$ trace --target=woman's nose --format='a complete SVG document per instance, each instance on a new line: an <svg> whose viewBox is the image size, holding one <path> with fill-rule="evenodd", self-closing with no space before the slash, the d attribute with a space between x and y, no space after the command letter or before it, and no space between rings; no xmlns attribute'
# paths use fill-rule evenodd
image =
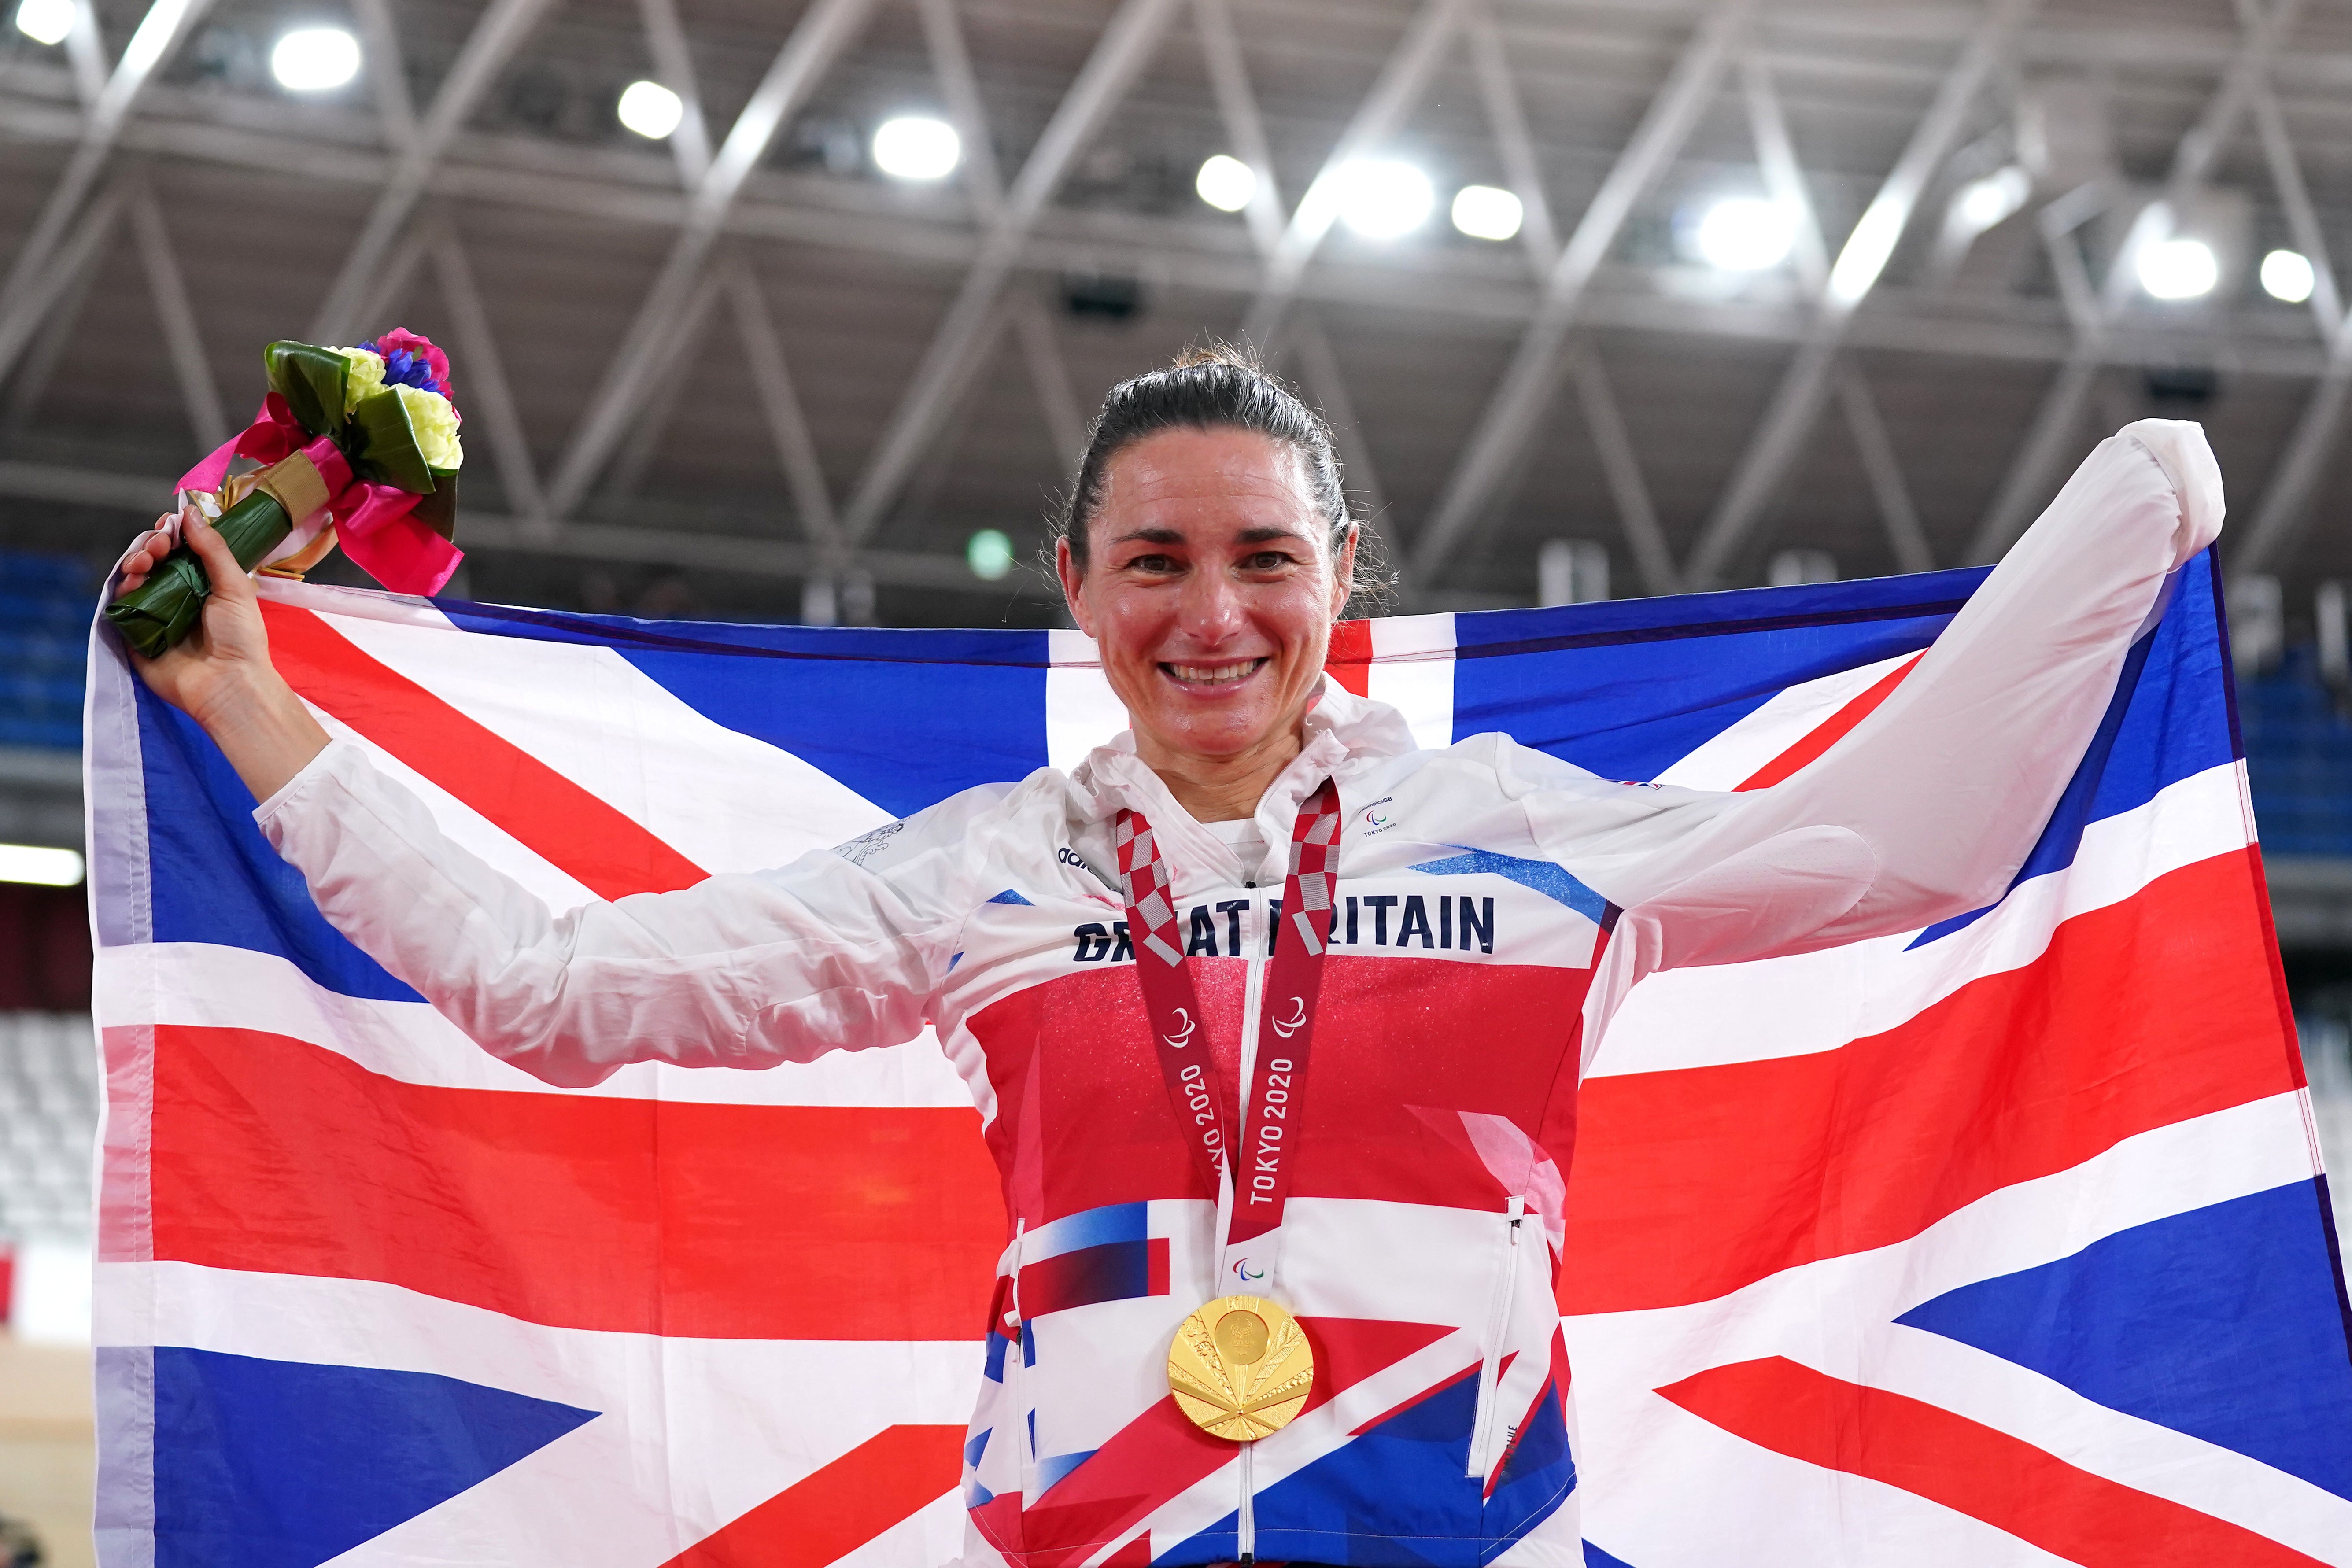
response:
<svg viewBox="0 0 2352 1568"><path fill-rule="evenodd" d="M1192 636L1211 639L1230 636L1243 629L1246 623L1240 586L1222 571L1195 572L1185 584L1181 612L1184 629Z"/></svg>

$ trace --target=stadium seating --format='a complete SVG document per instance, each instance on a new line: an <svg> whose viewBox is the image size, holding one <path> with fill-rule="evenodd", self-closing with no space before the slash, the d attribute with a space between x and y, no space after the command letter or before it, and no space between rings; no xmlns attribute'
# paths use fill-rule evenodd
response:
<svg viewBox="0 0 2352 1568"><path fill-rule="evenodd" d="M79 746L87 639L96 581L84 562L75 557L0 551L0 745L74 748Z"/></svg>

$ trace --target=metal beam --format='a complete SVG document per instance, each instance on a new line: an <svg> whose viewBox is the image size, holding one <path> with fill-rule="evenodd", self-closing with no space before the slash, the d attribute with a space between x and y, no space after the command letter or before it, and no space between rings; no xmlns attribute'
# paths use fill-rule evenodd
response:
<svg viewBox="0 0 2352 1568"><path fill-rule="evenodd" d="M719 237L731 206L786 120L797 110L866 22L873 0L813 0L736 120L688 204L683 226L548 486L551 506L561 516L577 509L621 438L698 284L705 260Z"/></svg>
<svg viewBox="0 0 2352 1568"><path fill-rule="evenodd" d="M741 249L734 247L716 269L749 364L763 417L768 425L804 537L819 552L840 555L843 542L834 502L795 385L793 382L765 293Z"/></svg>
<svg viewBox="0 0 2352 1568"><path fill-rule="evenodd" d="M1900 572L1921 573L1935 570L1933 552L1871 390L1859 369L1850 363L1843 365L1838 380L1838 393L1850 431L1874 495L1892 553Z"/></svg>
<svg viewBox="0 0 2352 1568"><path fill-rule="evenodd" d="M173 248L169 230L152 190L142 173L127 184L126 209L161 330L179 385L192 433L202 448L211 450L227 440L230 433L224 405Z"/></svg>
<svg viewBox="0 0 2352 1568"><path fill-rule="evenodd" d="M992 216L1003 198L1003 186L992 134L954 0L916 0L933 70L963 150L958 175L982 212Z"/></svg>
<svg viewBox="0 0 2352 1568"><path fill-rule="evenodd" d="M2167 237L2178 211L2219 163L2253 97L2269 60L2300 15L2303 0L2278 0L2242 28L2240 40L2198 120L2177 145L2163 198L2138 213L2110 265L2094 311L2085 319L2078 309L2074 344L2036 412L2033 423L1969 545L1968 560L1985 563L1998 559L2025 527L2055 483L2056 471L2074 447L2084 405L2106 358L2106 340L2129 301L2141 248ZM2060 234L2045 224L2043 237L2053 251L2072 253L2061 262L2062 271L2081 266L2071 230Z"/></svg>
<svg viewBox="0 0 2352 1568"><path fill-rule="evenodd" d="M417 128L397 33L387 0L352 0L352 10L358 25L367 78L386 145L400 153L415 145Z"/></svg>
<svg viewBox="0 0 2352 1568"><path fill-rule="evenodd" d="M689 189L698 184L709 167L711 153L709 131L686 32L673 0L639 0L639 12L657 80L679 97L682 110L680 122L668 140L684 185Z"/></svg>
<svg viewBox="0 0 2352 1568"><path fill-rule="evenodd" d="M1387 500L1369 442L1319 315L1303 311L1288 337L1297 354L1304 385L1332 428L1334 443L1349 488L1361 496L1364 504L1357 514L1360 519L1381 520L1387 515Z"/></svg>
<svg viewBox="0 0 2352 1568"><path fill-rule="evenodd" d="M1034 293L1016 289L1009 299L1011 324L1060 469L1073 472L1085 446L1091 421L1083 409L1056 341L1051 318L1042 300Z"/></svg>
<svg viewBox="0 0 2352 1568"><path fill-rule="evenodd" d="M1570 373L1623 532L1646 591L1654 595L1679 592L1680 581L1662 524L1598 353L1589 349L1573 356Z"/></svg>
<svg viewBox="0 0 2352 1568"><path fill-rule="evenodd" d="M350 337L360 325L359 309L369 290L372 273L395 241L426 187L434 166L511 55L526 39L551 0L490 0L436 93L433 105L399 153L385 185L348 252L346 260L314 319L310 335L312 342L335 342ZM390 126L392 111L380 100Z"/></svg>
<svg viewBox="0 0 2352 1568"><path fill-rule="evenodd" d="M453 226L442 216L436 216L430 247L444 305L449 311L464 371L465 406L483 431L509 508L525 521L545 527L545 501L527 437L470 263Z"/></svg>
<svg viewBox="0 0 2352 1568"><path fill-rule="evenodd" d="M87 270L92 269L121 209L121 193L110 187L87 206L65 238L52 252L52 264L41 271L0 315L0 377L5 377L31 342L48 312Z"/></svg>
<svg viewBox="0 0 2352 1568"><path fill-rule="evenodd" d="M1561 348L1588 287L1635 204L1674 158L1712 100L1748 18L1754 0L1717 0L1685 48L1563 247L1504 376L1475 427L1412 551L1408 587L1433 581L1464 531L1480 517L1533 432L1558 382Z"/></svg>
<svg viewBox="0 0 2352 1568"><path fill-rule="evenodd" d="M210 0L153 0L105 84L85 114L77 145L41 213L17 251L5 286L0 286L0 309L13 310L27 294L44 288L43 279L97 182L117 138L155 72L209 6Z"/></svg>
<svg viewBox="0 0 2352 1568"><path fill-rule="evenodd" d="M1815 324L1781 381L1692 553L1685 576L1696 587L1716 585L1762 520L1811 437L1831 389L1831 374L1853 312L1874 288L1908 226L1930 179L1952 148L1979 94L2036 0L1995 0L1874 196L1847 237L1821 285ZM1791 155L1781 183L1800 184Z"/></svg>
<svg viewBox="0 0 2352 1568"><path fill-rule="evenodd" d="M647 470L659 454L661 440L676 416L677 408L693 380L693 369L699 363L720 293L718 279L707 271L684 313L671 345L648 375L648 391L641 397L635 426L611 463L607 477L607 503L627 503L639 494Z"/></svg>
<svg viewBox="0 0 2352 1568"><path fill-rule="evenodd" d="M1259 254L1270 256L1281 240L1284 222L1278 179L1260 110L1249 79L1227 0L1194 0L1195 28L1201 43L1212 90L1234 156L1252 168L1257 178L1251 200L1242 213Z"/></svg>
<svg viewBox="0 0 2352 1568"><path fill-rule="evenodd" d="M1487 0L1476 0L1465 22L1469 56L1487 120L1509 189L1520 199L1524 215L1519 237L1536 277L1543 277L1558 258L1559 241L1522 102L1502 36Z"/></svg>
<svg viewBox="0 0 2352 1568"><path fill-rule="evenodd" d="M1244 319L1243 338L1264 348L1273 341L1307 264L1339 216L1344 169L1349 163L1375 151L1399 131L1418 102L1469 4L1469 0L1425 0L1306 192L1267 260L1265 281Z"/></svg>
<svg viewBox="0 0 2352 1568"><path fill-rule="evenodd" d="M854 544L869 539L916 468L935 433L960 398L987 340L998 326L998 298L1021 257L1024 242L1079 153L1151 57L1173 13L1178 0L1123 0L1013 183L961 285L843 511L845 530Z"/></svg>

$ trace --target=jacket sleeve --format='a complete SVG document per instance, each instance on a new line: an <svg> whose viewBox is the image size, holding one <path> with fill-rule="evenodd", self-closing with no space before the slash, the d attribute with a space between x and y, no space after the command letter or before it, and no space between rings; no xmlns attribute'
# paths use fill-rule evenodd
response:
<svg viewBox="0 0 2352 1568"><path fill-rule="evenodd" d="M901 825L835 851L817 851L772 872L718 875L682 891L640 894L552 915L540 900L443 835L420 800L375 769L355 743L339 739L255 813L262 832L305 879L327 920L489 1052L558 1087L591 1087L630 1061L656 1060L694 1067L755 1068L902 1042L918 1034L966 910L958 902L970 835L928 818L970 816L954 799ZM882 842L894 851L887 872L869 868Z"/></svg>
<svg viewBox="0 0 2352 1568"><path fill-rule="evenodd" d="M2147 420L2131 425L2098 447L1887 700L1818 760L1775 786L1745 794L1657 790L1648 810L1583 833L1593 803L1539 789L1525 796L1537 840L1623 911L1642 973L1687 964L1740 962L1912 930L1997 901L2024 862L2101 721L2130 647L2160 608L2169 575L2218 536L2223 510L2220 469L2195 423Z"/></svg>

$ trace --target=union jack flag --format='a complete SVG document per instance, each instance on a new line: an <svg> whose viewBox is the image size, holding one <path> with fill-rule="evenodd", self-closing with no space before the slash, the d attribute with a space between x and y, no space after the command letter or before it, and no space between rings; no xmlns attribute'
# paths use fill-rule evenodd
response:
<svg viewBox="0 0 2352 1568"><path fill-rule="evenodd" d="M140 689L112 643L94 640L88 719L98 1012L107 1073L98 1276L101 1560L112 1568L562 1563L590 1568L940 1564L961 1549L958 1470L1003 1220L970 1098L931 1040L752 1073L629 1067L595 1089L556 1090L489 1057L327 925L252 825L253 802L202 733ZM2000 905L1926 931L1791 959L1653 977L1633 993L1592 1068L1572 1167L1561 1305L1578 1398L1590 1564L2352 1564L2352 1357L2325 1182L2268 918L2210 560L2198 560L2133 655L2104 728L2016 884ZM446 832L559 909L772 864L856 837L965 787L1073 763L1125 721L1077 633L846 630L638 622L264 583L275 656L321 720L425 799ZM1345 625L1333 643L1331 678L1401 710L1426 746L1496 729L1613 780L1760 788L1817 758L1896 685L1981 576L1962 572L1859 583Z"/></svg>

